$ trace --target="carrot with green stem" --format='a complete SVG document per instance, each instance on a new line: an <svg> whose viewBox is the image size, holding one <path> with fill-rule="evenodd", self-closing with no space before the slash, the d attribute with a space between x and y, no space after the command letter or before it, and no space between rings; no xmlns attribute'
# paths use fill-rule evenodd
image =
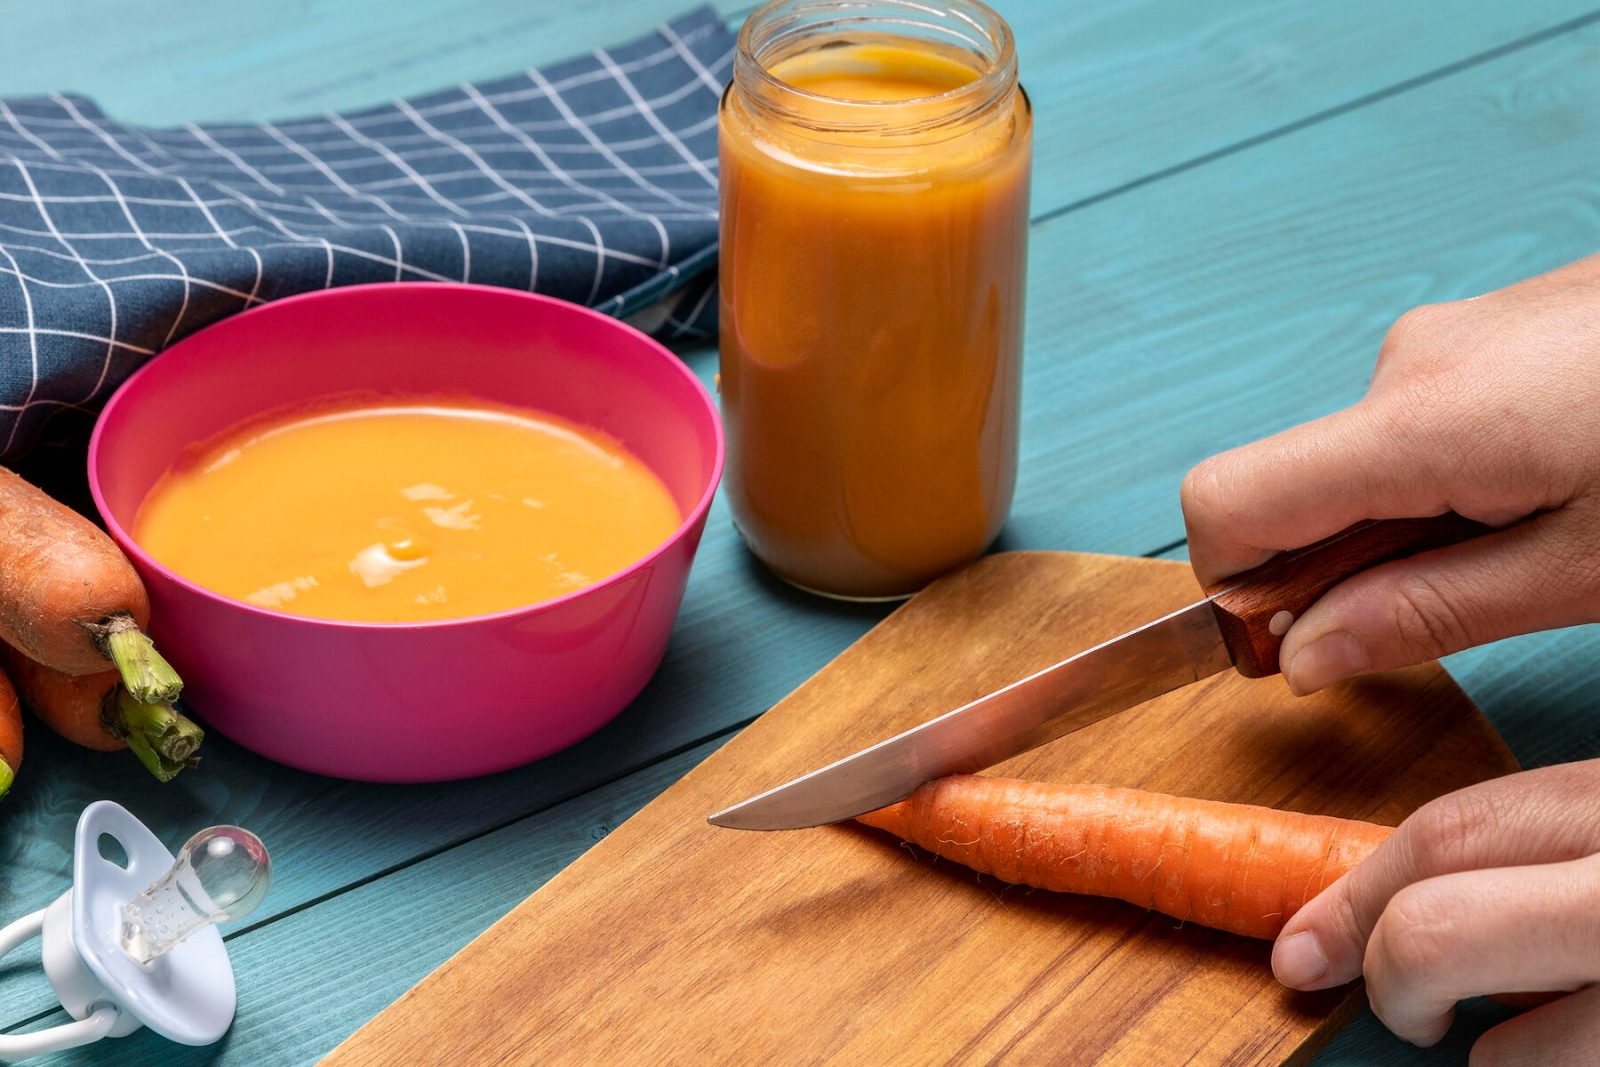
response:
<svg viewBox="0 0 1600 1067"><path fill-rule="evenodd" d="M93 750L110 751L131 748L135 756L160 780L166 781L197 761L197 752L204 735L202 729L166 703L141 703L122 685L117 671L71 676L41 665L10 646L0 642L0 663L13 680L22 702L38 718L63 738Z"/></svg>
<svg viewBox="0 0 1600 1067"><path fill-rule="evenodd" d="M1115 898L1182 920L1255 938L1275 938L1293 913L1366 857L1391 833L1393 828L1352 820L1094 785L1064 785L961 774L929 782L903 802L859 817L861 822L888 831L931 852L1005 881L1055 891Z"/></svg>
<svg viewBox="0 0 1600 1067"><path fill-rule="evenodd" d="M165 702L146 702L140 700L119 684L115 688L112 699L103 710L102 719L113 732L121 730L128 746L149 771L160 781L168 781L182 770L198 764L198 749L205 735L200 727Z"/></svg>
<svg viewBox="0 0 1600 1067"><path fill-rule="evenodd" d="M128 688L141 702L156 703L177 699L182 680L143 633L150 612L147 593L135 570L113 541L90 521L10 471L0 468L0 637L40 664L69 675L95 674L114 664Z"/></svg>

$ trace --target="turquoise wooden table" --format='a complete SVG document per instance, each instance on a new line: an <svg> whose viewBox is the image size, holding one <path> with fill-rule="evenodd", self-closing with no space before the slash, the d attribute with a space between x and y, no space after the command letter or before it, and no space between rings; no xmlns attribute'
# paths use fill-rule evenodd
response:
<svg viewBox="0 0 1600 1067"><path fill-rule="evenodd" d="M1332 5L1290 0L998 0L1014 29L1038 116L1021 487L1000 548L1043 547L1155 556L1184 553L1177 487L1186 468L1207 455L1343 406L1361 395L1385 327L1410 305L1480 293L1600 249L1600 13L1590 0L1354 0ZM441 787L372 786L323 779L271 765L213 736L203 768L161 788L127 758L74 751L33 730L25 773L0 810L0 910L15 915L41 906L67 885L71 828L85 802L109 796L137 811L169 842L213 821L249 825L270 843L279 876L262 912L228 935L241 993L239 1019L221 1045L186 1051L144 1033L44 1062L280 1065L312 1062L869 628L881 612L808 600L773 581L746 556L720 503L710 524L666 662L646 692L613 724L579 747L523 770ZM686 0L387 0L284 0L271 4L8 0L0 9L0 96L67 89L91 94L115 117L152 123L297 116L518 70L629 37L686 6ZM1600 693L1591 683L1600 635L1592 628L1515 640L1455 657L1447 664L1527 766L1600 756ZM1419 1052L1388 1036L1369 1014L1341 1034L1318 1063L1462 1064L1471 1041L1501 1010L1469 1004L1443 1046ZM0 1028L19 1031L61 1020L26 947L0 966ZM716 367L710 346L682 352L706 380ZM735 0L721 8L732 23L748 10Z"/></svg>

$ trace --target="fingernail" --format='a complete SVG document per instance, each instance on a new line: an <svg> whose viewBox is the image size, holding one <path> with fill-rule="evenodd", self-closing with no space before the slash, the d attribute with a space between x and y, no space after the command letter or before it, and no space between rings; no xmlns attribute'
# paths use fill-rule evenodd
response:
<svg viewBox="0 0 1600 1067"><path fill-rule="evenodd" d="M1365 671L1368 667L1369 661L1365 648L1353 634L1345 631L1334 631L1317 638L1297 652L1292 658L1285 673L1289 687L1297 696L1314 692L1343 679Z"/></svg>
<svg viewBox="0 0 1600 1067"><path fill-rule="evenodd" d="M1319 981L1328 973L1329 963L1314 933L1306 930L1291 936L1275 945L1271 962L1275 976L1284 986L1303 989Z"/></svg>

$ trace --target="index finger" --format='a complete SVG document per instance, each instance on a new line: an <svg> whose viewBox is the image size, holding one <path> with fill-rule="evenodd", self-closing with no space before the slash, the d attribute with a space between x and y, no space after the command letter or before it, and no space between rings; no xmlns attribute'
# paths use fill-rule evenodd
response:
<svg viewBox="0 0 1600 1067"><path fill-rule="evenodd" d="M1188 472L1181 491L1191 562L1198 578L1206 585L1262 563L1274 553L1311 544L1364 519L1423 517L1449 510L1445 495L1424 471L1414 469L1416 451L1405 446L1402 432L1371 402L1366 401L1267 438L1211 457Z"/></svg>
<svg viewBox="0 0 1600 1067"><path fill-rule="evenodd" d="M1600 851L1600 790L1595 789L1600 760L1519 773L1472 786L1426 804L1409 818L1366 860L1299 910L1286 924L1273 950L1273 970L1283 984L1300 989L1321 989L1343 984L1361 975L1364 955L1374 928L1390 900L1406 886L1437 876L1488 867L1506 867L1574 860Z"/></svg>

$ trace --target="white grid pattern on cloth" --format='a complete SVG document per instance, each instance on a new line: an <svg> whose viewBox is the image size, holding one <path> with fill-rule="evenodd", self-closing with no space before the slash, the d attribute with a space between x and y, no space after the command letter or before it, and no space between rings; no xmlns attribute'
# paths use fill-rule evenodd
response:
<svg viewBox="0 0 1600 1067"><path fill-rule="evenodd" d="M700 8L631 43L523 74L355 112L287 122L146 129L113 121L87 100L66 95L0 100L0 460L79 433L110 392L147 358L188 333L259 302L337 285L408 279L467 281L540 291L626 317L669 339L708 336L715 331L716 108L731 63L732 37L715 12Z"/></svg>

